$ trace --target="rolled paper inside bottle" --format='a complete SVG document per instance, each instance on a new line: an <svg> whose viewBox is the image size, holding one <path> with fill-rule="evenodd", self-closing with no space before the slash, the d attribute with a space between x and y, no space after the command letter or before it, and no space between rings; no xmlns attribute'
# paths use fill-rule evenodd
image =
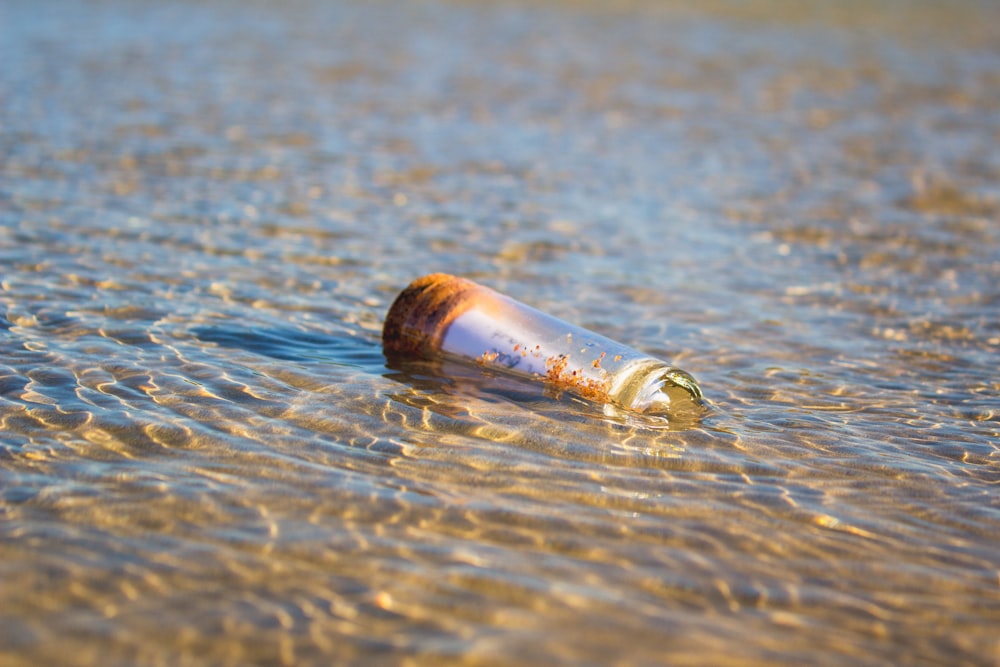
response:
<svg viewBox="0 0 1000 667"><path fill-rule="evenodd" d="M436 273L417 279L398 296L387 314L383 332L383 347L387 356L411 356L427 359L443 356L457 358L528 377L540 378L556 388L571 391L588 400L609 403L640 412L666 413L676 400L701 401L702 393L696 381L687 373L611 339L563 321L471 281L446 274Z"/></svg>

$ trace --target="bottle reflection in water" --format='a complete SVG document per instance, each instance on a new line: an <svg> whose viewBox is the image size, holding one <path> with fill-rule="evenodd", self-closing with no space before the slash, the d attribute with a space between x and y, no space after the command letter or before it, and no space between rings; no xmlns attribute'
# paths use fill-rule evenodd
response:
<svg viewBox="0 0 1000 667"><path fill-rule="evenodd" d="M652 415L662 415L700 405L703 392L690 374L615 341L560 320L471 281L438 272L415 280L397 298L390 308L383 328L383 348L388 357L456 358L527 377L540 378L557 389L569 391L589 400Z"/></svg>

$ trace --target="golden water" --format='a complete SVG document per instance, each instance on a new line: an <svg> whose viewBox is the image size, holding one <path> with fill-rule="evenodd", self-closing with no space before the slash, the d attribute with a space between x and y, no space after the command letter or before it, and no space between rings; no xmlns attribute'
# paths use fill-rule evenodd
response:
<svg viewBox="0 0 1000 667"><path fill-rule="evenodd" d="M1000 659L1000 97L1000 16L990 3L714 3L704 6L470 2L356 3L15 2L0 7L0 663L17 665L340 664L997 664ZM710 406L677 431L653 429L571 397L460 366L385 363L378 340L386 307L409 280L436 269L466 275L541 309L681 366L698 377Z"/></svg>

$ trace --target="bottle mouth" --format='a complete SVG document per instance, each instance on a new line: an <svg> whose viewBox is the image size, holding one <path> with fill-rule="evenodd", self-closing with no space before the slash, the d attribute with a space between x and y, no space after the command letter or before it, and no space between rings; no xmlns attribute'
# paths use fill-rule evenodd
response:
<svg viewBox="0 0 1000 667"><path fill-rule="evenodd" d="M638 379L644 376L644 381L633 384L634 388L627 397L622 395L624 405L637 412L648 414L668 414L700 408L703 402L703 394L696 380L689 373L677 368L667 367L653 370L647 373L634 373L633 378Z"/></svg>
<svg viewBox="0 0 1000 667"><path fill-rule="evenodd" d="M670 383L685 390L689 393L692 400L700 404L704 397L699 385L693 376L680 369L672 368L664 374L663 379L665 384Z"/></svg>

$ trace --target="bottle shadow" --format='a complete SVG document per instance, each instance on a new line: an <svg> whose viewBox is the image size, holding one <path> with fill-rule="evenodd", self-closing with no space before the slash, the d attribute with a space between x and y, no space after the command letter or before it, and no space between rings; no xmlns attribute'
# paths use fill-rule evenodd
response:
<svg viewBox="0 0 1000 667"><path fill-rule="evenodd" d="M227 348L243 350L275 359L303 363L328 363L369 368L384 368L385 361L380 344L360 336L343 335L339 336L287 328L249 330L242 328L218 326L194 327L191 332L198 340Z"/></svg>

